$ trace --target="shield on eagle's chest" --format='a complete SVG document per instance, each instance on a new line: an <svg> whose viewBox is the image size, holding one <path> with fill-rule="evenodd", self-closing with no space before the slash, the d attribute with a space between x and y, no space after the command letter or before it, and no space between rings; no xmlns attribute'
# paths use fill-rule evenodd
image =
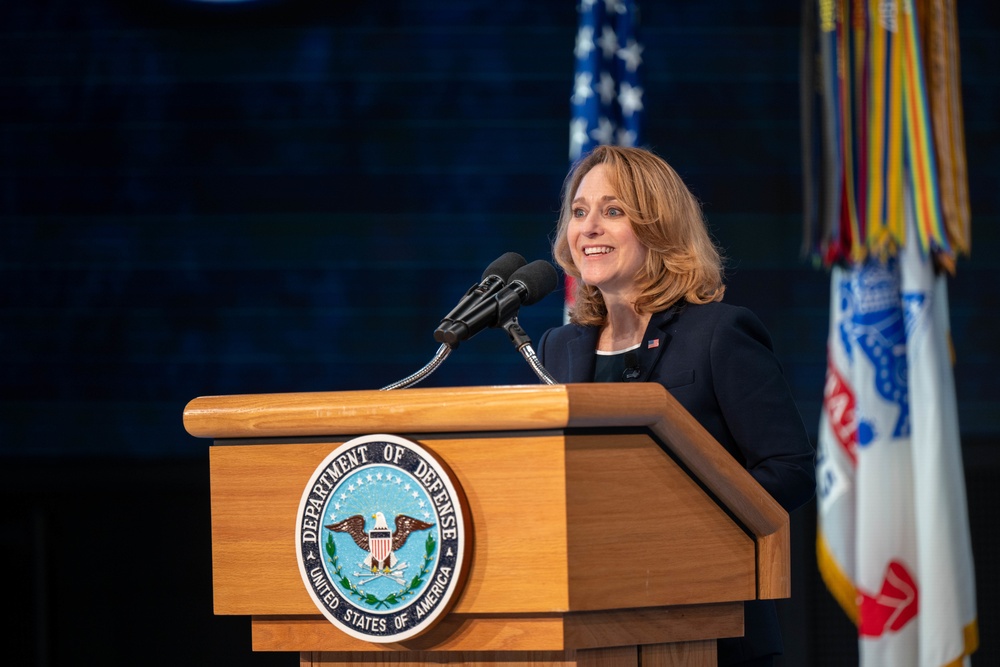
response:
<svg viewBox="0 0 1000 667"><path fill-rule="evenodd" d="M392 550L392 535L390 531L381 529L375 529L369 532L369 545L370 551L374 559L378 561L383 561L388 557Z"/></svg>

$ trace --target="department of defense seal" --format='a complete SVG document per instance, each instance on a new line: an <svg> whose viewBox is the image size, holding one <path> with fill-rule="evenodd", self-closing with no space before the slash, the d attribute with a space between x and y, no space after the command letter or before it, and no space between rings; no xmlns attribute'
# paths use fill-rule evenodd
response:
<svg viewBox="0 0 1000 667"><path fill-rule="evenodd" d="M327 619L351 636L370 642L389 643L412 638L430 629L450 608L464 582L468 561L468 511L458 483L444 465L417 443L395 436L382 434L361 436L339 446L317 467L303 493L297 516L296 539L297 557L303 581L314 603Z"/></svg>

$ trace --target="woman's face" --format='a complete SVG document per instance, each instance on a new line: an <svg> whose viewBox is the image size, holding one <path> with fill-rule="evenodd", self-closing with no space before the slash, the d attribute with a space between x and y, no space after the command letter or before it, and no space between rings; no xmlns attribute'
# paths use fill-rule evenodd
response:
<svg viewBox="0 0 1000 667"><path fill-rule="evenodd" d="M619 298L631 303L637 295L635 277L645 262L647 250L635 236L632 227L607 179L605 166L599 163L583 177L575 194L571 210L571 217L567 230L567 238L574 263L580 272L583 282L600 290L606 301L610 298Z"/></svg>

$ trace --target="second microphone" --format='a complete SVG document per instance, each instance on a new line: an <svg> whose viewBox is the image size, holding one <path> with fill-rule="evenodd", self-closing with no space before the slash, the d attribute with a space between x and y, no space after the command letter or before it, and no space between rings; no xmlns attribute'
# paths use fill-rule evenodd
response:
<svg viewBox="0 0 1000 667"><path fill-rule="evenodd" d="M503 288L464 308L455 319L445 319L433 334L436 341L454 347L486 328L499 326L516 315L521 306L534 304L557 288L558 278L556 270L548 261L536 260L514 271Z"/></svg>

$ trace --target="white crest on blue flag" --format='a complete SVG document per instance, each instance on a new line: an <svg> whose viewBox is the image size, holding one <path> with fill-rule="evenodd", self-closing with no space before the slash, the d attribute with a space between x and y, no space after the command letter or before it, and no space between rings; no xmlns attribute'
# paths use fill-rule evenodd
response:
<svg viewBox="0 0 1000 667"><path fill-rule="evenodd" d="M896 256L832 270L828 365L817 461L819 513L819 568L830 591L858 625L861 667L934 667L964 663L977 644L975 589L955 391L950 360L947 291L944 276L936 276L930 260L911 242Z"/></svg>

